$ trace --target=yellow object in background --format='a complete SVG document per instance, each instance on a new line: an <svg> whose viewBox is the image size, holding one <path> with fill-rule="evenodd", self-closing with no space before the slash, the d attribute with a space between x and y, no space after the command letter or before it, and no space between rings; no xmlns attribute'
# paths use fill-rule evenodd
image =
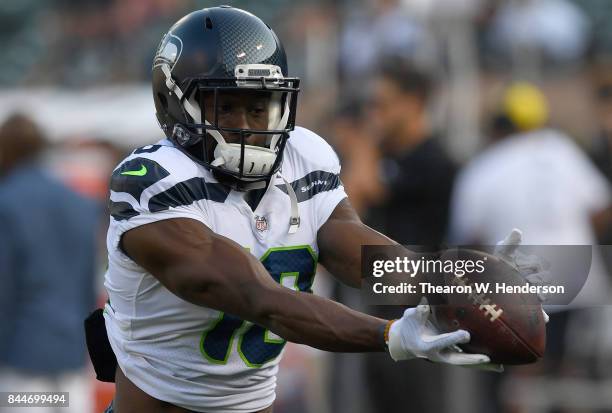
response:
<svg viewBox="0 0 612 413"><path fill-rule="evenodd" d="M504 111L513 124L521 131L527 131L540 128L545 125L548 120L549 112L549 106L546 98L539 88L527 82L518 82L509 87L504 96L503 105Z"/></svg>

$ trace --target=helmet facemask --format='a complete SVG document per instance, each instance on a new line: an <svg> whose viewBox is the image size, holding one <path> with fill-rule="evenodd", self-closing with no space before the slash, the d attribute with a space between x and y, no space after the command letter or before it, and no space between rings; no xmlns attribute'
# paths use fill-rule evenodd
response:
<svg viewBox="0 0 612 413"><path fill-rule="evenodd" d="M176 143L193 155L195 151L202 151L195 156L195 160L203 164L231 182L237 183L236 188L246 190L264 186L266 181L280 168L284 148L290 132L294 128L299 80L294 78L284 78L278 66L258 64L235 66L235 78L192 78L187 81L182 93L178 94L184 117L189 122L177 122L174 126L172 137Z"/></svg>

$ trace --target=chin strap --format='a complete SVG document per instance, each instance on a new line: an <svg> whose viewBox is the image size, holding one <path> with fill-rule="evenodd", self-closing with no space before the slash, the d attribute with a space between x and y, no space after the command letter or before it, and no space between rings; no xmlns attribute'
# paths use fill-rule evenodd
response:
<svg viewBox="0 0 612 413"><path fill-rule="evenodd" d="M281 173L278 175L283 179L290 201L291 213L290 217L288 233L292 234L296 233L300 225L299 207L298 206L297 197L293 188ZM287 100L284 113L277 126L276 129L285 129L289 115L289 101ZM270 149L274 149L276 147L277 143L281 136L281 134L276 134L271 137Z"/></svg>
<svg viewBox="0 0 612 413"><path fill-rule="evenodd" d="M287 101L285 105L285 109L283 115L274 129L278 130L283 129L285 128L288 121L289 115L289 101L287 98ZM279 139L280 139L281 135L282 134L276 134L272 136L269 148L273 150L275 149Z"/></svg>
<svg viewBox="0 0 612 413"><path fill-rule="evenodd" d="M171 70L168 64L162 64L161 69L164 74L166 78L166 87L177 96L180 101L183 98L184 94L183 92L173 79L171 75ZM200 123L199 119L201 118L200 111L186 98L183 104L185 109L190 116L198 123Z"/></svg>
<svg viewBox="0 0 612 413"><path fill-rule="evenodd" d="M296 233L300 225L300 221L299 210L298 206L297 197L293 188L289 182L279 173L279 176L283 179L289 198L290 198L291 212L289 223L289 228L288 233L292 234Z"/></svg>

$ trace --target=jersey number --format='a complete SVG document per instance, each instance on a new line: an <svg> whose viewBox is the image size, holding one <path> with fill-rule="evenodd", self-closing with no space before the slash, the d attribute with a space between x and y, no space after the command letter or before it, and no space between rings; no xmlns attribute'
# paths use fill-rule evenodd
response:
<svg viewBox="0 0 612 413"><path fill-rule="evenodd" d="M203 355L210 363L223 364L227 363L234 339L245 322L248 326L239 334L237 349L240 356L246 365L250 367L260 367L264 364L274 359L281 353L286 341L260 326L243 320L225 313L220 313L219 317L213 326L202 334L200 349ZM316 268L317 259L310 246L289 247L271 248L262 256L261 261L272 277L277 282L296 291L310 292Z"/></svg>

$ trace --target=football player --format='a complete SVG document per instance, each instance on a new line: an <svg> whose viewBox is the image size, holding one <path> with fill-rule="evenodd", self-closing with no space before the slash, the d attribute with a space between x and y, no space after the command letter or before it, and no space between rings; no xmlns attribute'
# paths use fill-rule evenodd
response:
<svg viewBox="0 0 612 413"><path fill-rule="evenodd" d="M392 240L364 225L351 207L339 178L340 166L336 154L324 140L309 130L294 126L299 80L288 76L286 55L276 34L255 15L225 5L196 11L180 19L163 37L153 63L153 93L158 121L167 138L132 152L112 174L110 202L111 220L107 238L109 266L104 282L110 298L103 312L109 340L117 361L115 402L108 410L118 413L153 412L269 412L274 401L276 373L286 340L336 352L388 352L395 361L417 358L459 365L482 365L490 361L486 355L461 353L455 345L469 341L469 332L461 330L440 335L431 324L427 305L410 309L396 322L372 317L310 293L318 261L342 282L359 288L362 244L395 245Z"/></svg>

